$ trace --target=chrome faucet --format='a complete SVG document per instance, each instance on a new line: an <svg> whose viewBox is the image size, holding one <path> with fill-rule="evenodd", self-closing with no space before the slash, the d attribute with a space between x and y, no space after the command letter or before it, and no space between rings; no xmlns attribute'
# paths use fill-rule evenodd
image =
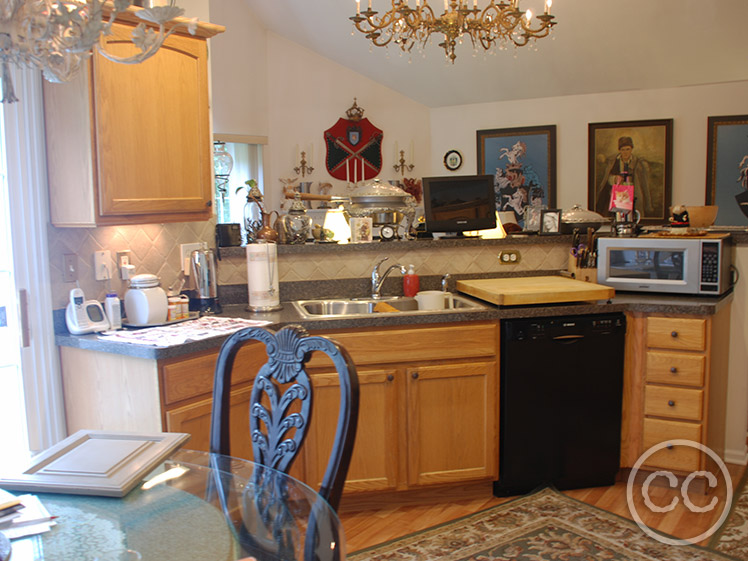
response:
<svg viewBox="0 0 748 561"><path fill-rule="evenodd" d="M448 286L449 280L452 276L448 273L445 273L442 278L441 281L441 290L444 292L448 292Z"/></svg>
<svg viewBox="0 0 748 561"><path fill-rule="evenodd" d="M389 259L388 257L384 257L375 264L371 274L371 288L372 292L371 296L373 299L377 299L381 298L380 291L384 281L393 269L399 268L402 275L405 275L407 271L405 266L400 264L393 264L382 274L380 274L379 269L380 265Z"/></svg>

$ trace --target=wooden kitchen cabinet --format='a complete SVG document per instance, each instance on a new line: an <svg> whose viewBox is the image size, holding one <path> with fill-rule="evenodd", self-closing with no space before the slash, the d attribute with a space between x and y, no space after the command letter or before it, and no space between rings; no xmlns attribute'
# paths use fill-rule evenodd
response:
<svg viewBox="0 0 748 561"><path fill-rule="evenodd" d="M210 130L206 39L223 31L223 27L201 23L196 36L176 34L170 36L154 56L143 63L128 65L111 62L97 52L73 82L58 84L44 82L44 98L51 222L56 226L89 227L101 225L207 220L212 215L212 146ZM118 23L113 26L113 35L107 38L109 52L121 56L133 55L137 50L128 40L134 26Z"/></svg>
<svg viewBox="0 0 748 561"><path fill-rule="evenodd" d="M689 440L706 445L723 458L724 453L725 423L728 365L730 309L729 303L712 316L687 316L628 313L627 355L625 372L622 441L622 467L632 467L642 453L657 444L677 439ZM681 446L665 447L649 457L642 466L648 469L664 469L685 473L705 469L706 457L696 449Z"/></svg>
<svg viewBox="0 0 748 561"><path fill-rule="evenodd" d="M498 389L497 360L499 331L497 321L354 330L326 333L346 348L356 363L361 391L357 435L345 489L346 493L400 491L444 484L495 480L498 476ZM81 429L188 432L191 436L186 448L208 450L214 369L218 350L207 351L170 359L152 360L67 347L60 347L68 431ZM321 481L329 456L337 420L339 397L338 376L325 354L314 351L307 367L315 392L310 431L291 473L316 488ZM242 347L236 360L231 393L232 456L252 459L248 431L248 408L253 378L268 358L261 343L254 342ZM246 438L232 436L247 433Z"/></svg>
<svg viewBox="0 0 748 561"><path fill-rule="evenodd" d="M398 423L398 388L401 376L395 368L358 368L358 375L360 390L359 415L353 453L344 490L348 492L396 490L398 481L399 448ZM340 398L338 373L322 370L312 374L314 401L310 431L304 446L305 451L307 483L317 489L321 484L332 447Z"/></svg>
<svg viewBox="0 0 748 561"><path fill-rule="evenodd" d="M346 492L409 490L428 486L498 479L498 324L494 322L358 330L353 332L330 332L324 333L345 347L351 355L359 373L361 400L357 436L345 488ZM331 405L321 407L318 400L306 448L306 471L309 483L315 485L320 481L331 445L337 410L331 412L338 399L337 376L329 371L330 361L316 352L309 363L317 400L324 399ZM326 397L321 399L319 387L323 388Z"/></svg>

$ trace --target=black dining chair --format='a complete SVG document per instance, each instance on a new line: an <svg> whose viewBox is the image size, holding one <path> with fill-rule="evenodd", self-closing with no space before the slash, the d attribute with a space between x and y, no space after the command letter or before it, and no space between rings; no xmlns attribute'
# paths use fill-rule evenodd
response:
<svg viewBox="0 0 748 561"><path fill-rule="evenodd" d="M276 331L260 327L246 328L235 333L226 340L219 351L215 370L210 439L210 452L226 456L231 454L229 414L232 372L238 351L244 345L252 341L264 343L268 358L255 377L250 400L249 426L255 463L287 474L307 435L313 412L313 388L305 366L314 351L322 351L332 360L340 381L340 404L333 446L318 493L334 510L338 509L352 453L356 433L359 403L359 385L355 366L346 350L329 338L322 336L311 336L299 325L291 325ZM266 471L259 469L253 481L257 498L262 492L263 498L255 502L256 513L271 526L278 521L285 521L272 529L281 543L288 532L287 516L278 515L278 504L267 504L268 488L274 487L274 496L282 502L284 492ZM305 560L320 558L314 552L321 539L315 532L315 512L312 508L305 546ZM245 528L239 539L258 558L265 557ZM316 531L330 531L317 526ZM281 548L286 548L288 544L280 543Z"/></svg>

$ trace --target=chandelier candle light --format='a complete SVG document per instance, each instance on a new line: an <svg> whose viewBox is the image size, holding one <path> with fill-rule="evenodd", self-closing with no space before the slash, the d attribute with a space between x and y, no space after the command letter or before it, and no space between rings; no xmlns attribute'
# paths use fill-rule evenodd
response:
<svg viewBox="0 0 748 561"><path fill-rule="evenodd" d="M354 23L355 29L364 34L376 46L386 46L392 42L408 53L417 44L421 50L434 32L444 35L444 41L438 44L445 50L447 59L453 63L456 59L455 48L465 35L469 37L475 50L479 46L490 52L496 44L502 50L509 45L523 46L534 40L548 36L556 22L550 12L552 0L546 1L543 15L536 16L534 23L531 9L524 12L519 9L519 0L490 0L485 8L478 8L478 0L472 0L472 8L469 0L444 0L444 12L438 17L427 0L415 0L415 8L410 7L409 0L391 0L392 8L380 16L372 7L372 1L368 0L368 9L361 11L360 0L356 0L356 15L350 18Z"/></svg>
<svg viewBox="0 0 748 561"><path fill-rule="evenodd" d="M94 49L110 61L127 64L138 64L156 54L166 38L180 27L185 27L193 36L197 29L197 18L172 23L175 18L182 15L184 10L174 5L174 0L170 0L167 5L147 7L142 9L130 8L131 0L115 0L108 2L100 0L1 0L0 5L0 62L2 66L2 103L11 103L17 101L10 76L9 65L35 67L43 71L44 77L51 82L69 82L78 72L81 66L93 53ZM132 30L131 41L139 52L129 57L122 57L106 52L101 37L111 35L111 27L118 16L125 12L132 12L142 21ZM172 22L168 30L165 25Z"/></svg>

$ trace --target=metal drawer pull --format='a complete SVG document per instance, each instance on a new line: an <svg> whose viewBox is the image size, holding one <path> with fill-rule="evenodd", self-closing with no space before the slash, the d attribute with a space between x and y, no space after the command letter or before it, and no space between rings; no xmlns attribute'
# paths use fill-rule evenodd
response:
<svg viewBox="0 0 748 561"><path fill-rule="evenodd" d="M389 381L393 381L394 379L394 375L392 374L388 374L387 376L387 380Z"/></svg>
<svg viewBox="0 0 748 561"><path fill-rule="evenodd" d="M678 337L678 332L676 331L672 331L671 333L671 337L675 338Z"/></svg>
<svg viewBox="0 0 748 561"><path fill-rule="evenodd" d="M668 443L666 446L666 447L668 450L672 450L674 448L673 444Z"/></svg>
<svg viewBox="0 0 748 561"><path fill-rule="evenodd" d="M668 405L672 407L675 406L675 402L673 400L669 400L668 403Z"/></svg>
<svg viewBox="0 0 748 561"><path fill-rule="evenodd" d="M674 374L677 373L677 368L675 366L671 366L670 368L670 372Z"/></svg>
<svg viewBox="0 0 748 561"><path fill-rule="evenodd" d="M419 375L418 372L413 372L412 374L412 378L414 379L418 379Z"/></svg>

